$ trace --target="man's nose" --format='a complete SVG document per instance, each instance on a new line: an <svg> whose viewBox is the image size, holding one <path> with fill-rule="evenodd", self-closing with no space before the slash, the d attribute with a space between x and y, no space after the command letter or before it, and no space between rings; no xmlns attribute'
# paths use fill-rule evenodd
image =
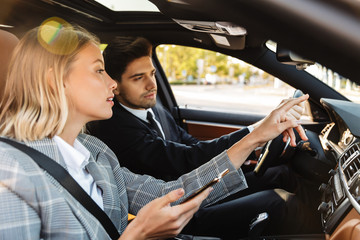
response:
<svg viewBox="0 0 360 240"><path fill-rule="evenodd" d="M148 90L152 89L156 87L156 81L155 77L147 76L146 79L147 81L146 82L147 86L146 84L146 89Z"/></svg>

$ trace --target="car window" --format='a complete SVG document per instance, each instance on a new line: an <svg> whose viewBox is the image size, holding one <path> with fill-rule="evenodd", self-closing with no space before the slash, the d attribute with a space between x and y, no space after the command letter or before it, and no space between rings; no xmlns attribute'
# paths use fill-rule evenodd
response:
<svg viewBox="0 0 360 240"><path fill-rule="evenodd" d="M272 110L280 103L282 99L292 96L295 89L279 79L251 65L232 57L211 51L195 48L176 45L161 45L156 48L157 56L164 70L176 99L179 106L187 108L209 110L232 112L238 113L245 112L252 113L267 114Z"/></svg>

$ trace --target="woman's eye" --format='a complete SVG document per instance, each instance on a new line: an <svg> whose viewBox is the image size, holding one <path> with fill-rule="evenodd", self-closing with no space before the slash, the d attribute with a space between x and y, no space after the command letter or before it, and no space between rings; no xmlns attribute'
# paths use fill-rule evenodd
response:
<svg viewBox="0 0 360 240"><path fill-rule="evenodd" d="M99 73L102 74L105 70L104 69L100 69L96 71Z"/></svg>

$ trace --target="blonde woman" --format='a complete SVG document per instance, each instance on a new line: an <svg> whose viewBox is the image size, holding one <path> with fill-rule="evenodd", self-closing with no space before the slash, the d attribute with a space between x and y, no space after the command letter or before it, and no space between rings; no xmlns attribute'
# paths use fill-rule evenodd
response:
<svg viewBox="0 0 360 240"><path fill-rule="evenodd" d="M103 143L94 137L80 133L84 125L90 121L109 118L112 114L113 94L116 84L104 70L104 63L97 38L80 28L71 26L64 21L52 21L28 32L19 43L11 60L4 93L0 107L0 136L20 142L43 153L67 170L75 180L110 218L120 234L120 239L154 239L170 237L178 234L189 221L199 207L213 203L246 187L243 174L239 168L251 151L284 131L299 126L296 122L286 118L287 111L297 104L307 99L307 95L303 97L286 101L261 122L251 133L228 150L222 153L204 165L172 182L166 182L144 175L137 175L120 167L114 153ZM97 219L92 215L50 175L42 169L27 155L4 142L0 142L0 239L109 239L108 235ZM230 170L221 183L215 185L189 201L178 204L187 196L226 169ZM136 217L129 225L127 219L128 213L136 214Z"/></svg>

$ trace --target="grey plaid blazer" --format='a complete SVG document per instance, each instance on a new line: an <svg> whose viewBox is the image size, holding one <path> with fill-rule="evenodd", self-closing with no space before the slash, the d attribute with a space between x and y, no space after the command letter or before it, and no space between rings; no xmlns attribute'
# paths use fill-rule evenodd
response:
<svg viewBox="0 0 360 240"><path fill-rule="evenodd" d="M0 146L0 239L74 239L78 240L85 239L109 239L106 232L96 219L73 198L61 185L42 169L30 158L22 152L2 142ZM183 187L187 196L228 167L231 171L221 182L215 185L209 197L204 201L203 205L211 204L227 196L247 187L243 173L232 166L225 152L216 157L204 165L172 182L166 182L155 179L147 175L137 175L125 168L121 168L115 155L103 142L92 136L82 134L77 137L91 153L91 157L87 169L103 192L104 209L121 234L127 226L127 213L136 214L140 208L152 200L167 193L172 190ZM45 154L66 168L65 163L53 139L44 139L39 141L27 142L27 145Z"/></svg>

